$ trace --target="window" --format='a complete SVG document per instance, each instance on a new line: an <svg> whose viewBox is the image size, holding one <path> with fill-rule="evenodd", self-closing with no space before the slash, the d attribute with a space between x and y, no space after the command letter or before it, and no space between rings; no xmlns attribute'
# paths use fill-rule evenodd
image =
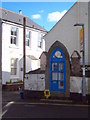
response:
<svg viewBox="0 0 90 120"><path fill-rule="evenodd" d="M59 76L59 80L64 80L64 73L59 72L58 74Z"/></svg>
<svg viewBox="0 0 90 120"><path fill-rule="evenodd" d="M52 69L53 71L57 71L57 63L52 63Z"/></svg>
<svg viewBox="0 0 90 120"><path fill-rule="evenodd" d="M12 58L11 61L11 75L16 75L17 73L17 59L16 58Z"/></svg>
<svg viewBox="0 0 90 120"><path fill-rule="evenodd" d="M60 82L58 82L58 88L64 88L64 82L62 81Z"/></svg>
<svg viewBox="0 0 90 120"><path fill-rule="evenodd" d="M10 43L13 44L15 44L16 46L17 42L17 28L13 27L11 29L11 39Z"/></svg>
<svg viewBox="0 0 90 120"><path fill-rule="evenodd" d="M57 80L57 72L52 72L52 80Z"/></svg>
<svg viewBox="0 0 90 120"><path fill-rule="evenodd" d="M30 31L26 31L26 46L30 46L30 33L31 35Z"/></svg>
<svg viewBox="0 0 90 120"><path fill-rule="evenodd" d="M43 34L38 33L38 47L42 48L41 47L43 36Z"/></svg>
<svg viewBox="0 0 90 120"><path fill-rule="evenodd" d="M64 69L64 62L60 62L62 63L59 63L59 71L65 70Z"/></svg>
<svg viewBox="0 0 90 120"><path fill-rule="evenodd" d="M63 57L60 51L56 51L53 57L54 58L62 58Z"/></svg>

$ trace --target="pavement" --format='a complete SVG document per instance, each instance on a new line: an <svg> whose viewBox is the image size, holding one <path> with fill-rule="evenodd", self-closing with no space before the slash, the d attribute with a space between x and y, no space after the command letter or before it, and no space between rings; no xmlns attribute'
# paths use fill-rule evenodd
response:
<svg viewBox="0 0 90 120"><path fill-rule="evenodd" d="M5 103L13 101L14 102L22 102L26 103L24 102L29 103L33 103L31 102L36 103L47 103L51 104L49 103L55 104L53 103L60 104L72 104L75 105L73 104L78 105L83 105L81 104L86 105L88 105L88 101L84 104L80 101L74 101L70 99L53 99L51 98L47 99L43 98L39 99L33 98L27 98L21 99L19 91L2 91L2 102L3 104L1 105L5 105Z"/></svg>

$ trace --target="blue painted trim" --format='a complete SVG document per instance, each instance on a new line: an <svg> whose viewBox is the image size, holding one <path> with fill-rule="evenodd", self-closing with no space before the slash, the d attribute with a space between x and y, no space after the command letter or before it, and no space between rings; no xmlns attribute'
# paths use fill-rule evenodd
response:
<svg viewBox="0 0 90 120"><path fill-rule="evenodd" d="M59 47L56 47L52 52L50 59L50 91L56 91L65 92L65 58L64 54ZM58 88L58 82L59 82L63 81L63 80L59 80L59 74L58 73L61 72L62 73L63 71L64 74L64 88ZM56 51L60 51L63 57L64 58L53 58L53 54L54 55ZM57 79L56 81L52 80L52 72L57 72ZM64 70L60 70L59 72L59 64L60 63L63 62L64 64ZM57 67L58 69L56 70L52 70L52 63L57 63ZM55 86L54 84L53 81L54 82L56 82Z"/></svg>

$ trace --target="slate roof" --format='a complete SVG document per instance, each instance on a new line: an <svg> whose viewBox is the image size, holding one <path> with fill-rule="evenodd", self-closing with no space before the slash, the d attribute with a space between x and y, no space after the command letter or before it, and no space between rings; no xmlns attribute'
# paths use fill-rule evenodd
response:
<svg viewBox="0 0 90 120"><path fill-rule="evenodd" d="M79 53L77 52L79 51L74 50L74 51L71 56L72 59L75 52L77 54L77 58L79 58L80 60L81 57Z"/></svg>
<svg viewBox="0 0 90 120"><path fill-rule="evenodd" d="M30 71L27 73L25 74L45 74L45 70L41 70L39 67L38 69L31 71Z"/></svg>
<svg viewBox="0 0 90 120"><path fill-rule="evenodd" d="M47 57L47 52L46 51L42 52L42 53L39 58L39 60L44 53Z"/></svg>
<svg viewBox="0 0 90 120"><path fill-rule="evenodd" d="M2 18L2 20L14 23L18 24L23 25L23 18L26 17L26 26L34 29L40 30L44 32L46 32L48 31L33 21L28 17L23 15L24 14L20 14L13 12L12 11L1 8L0 9L0 15L1 13L0 18Z"/></svg>

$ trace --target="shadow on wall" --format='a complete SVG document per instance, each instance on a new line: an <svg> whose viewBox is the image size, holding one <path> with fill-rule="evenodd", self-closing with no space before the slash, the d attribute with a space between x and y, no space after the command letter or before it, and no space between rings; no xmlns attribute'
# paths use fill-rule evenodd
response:
<svg viewBox="0 0 90 120"><path fill-rule="evenodd" d="M2 71L2 84L6 84L6 82L10 82L10 72L8 72Z"/></svg>

